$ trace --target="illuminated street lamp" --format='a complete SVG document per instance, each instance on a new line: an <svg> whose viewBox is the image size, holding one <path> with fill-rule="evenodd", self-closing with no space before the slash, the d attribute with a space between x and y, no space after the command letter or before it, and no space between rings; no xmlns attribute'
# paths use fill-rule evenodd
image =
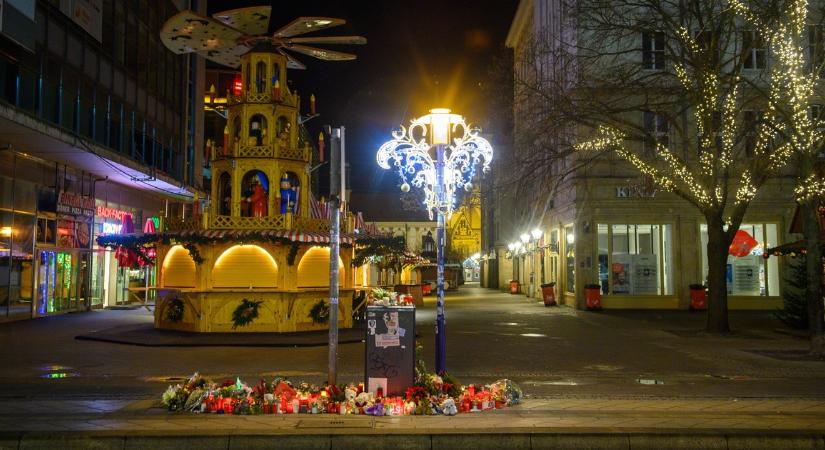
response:
<svg viewBox="0 0 825 450"><path fill-rule="evenodd" d="M393 139L383 144L376 155L380 168L397 170L402 180L401 191L408 192L411 186L422 189L425 195L424 204L431 220L435 211L437 218L437 291L436 356L436 373L445 372L446 344L444 308L444 268L445 222L455 209L456 195L459 190L471 191L476 166L482 165L483 171L487 173L492 157L492 147L487 140L479 136L480 130L469 126L462 116L450 113L448 108L431 109L429 114L412 120L408 128L401 127L392 133ZM431 155L434 150L435 158Z"/></svg>
<svg viewBox="0 0 825 450"><path fill-rule="evenodd" d="M543 233L541 229L536 228L531 231L531 235L534 240L538 241L542 235Z"/></svg>

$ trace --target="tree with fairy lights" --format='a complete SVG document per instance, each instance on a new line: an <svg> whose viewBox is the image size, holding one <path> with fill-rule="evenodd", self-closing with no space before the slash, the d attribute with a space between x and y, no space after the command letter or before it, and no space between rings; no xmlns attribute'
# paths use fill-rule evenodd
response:
<svg viewBox="0 0 825 450"><path fill-rule="evenodd" d="M758 190L783 174L790 155L783 130L797 128L793 118L780 113L791 94L783 65L770 63L771 40L747 25L742 11L726 0L699 0L688 2L669 0L584 0L573 3L563 2L558 13L558 22L535 34L535 42L520 49L515 56L516 132L539 149L529 165L530 170L561 173L573 164L586 160L589 176L641 174L645 191L664 191L676 195L701 213L707 225L708 333L729 332L726 277L728 250ZM788 8L776 2L761 3L758 17L771 26L788 20ZM519 115L519 108L530 111Z"/></svg>
<svg viewBox="0 0 825 450"><path fill-rule="evenodd" d="M808 325L812 353L825 354L825 325L823 318L822 230L818 215L825 202L825 173L820 166L825 145L825 119L821 112L822 94L817 94L825 70L823 46L822 7L821 2L815 7L806 0L795 0L767 5L781 12L777 17L765 13L765 4L751 4L738 0L732 0L732 7L769 45L772 57L772 79L769 105L779 158L792 161L797 169L797 184L794 193L801 212L806 251L804 292L806 297Z"/></svg>

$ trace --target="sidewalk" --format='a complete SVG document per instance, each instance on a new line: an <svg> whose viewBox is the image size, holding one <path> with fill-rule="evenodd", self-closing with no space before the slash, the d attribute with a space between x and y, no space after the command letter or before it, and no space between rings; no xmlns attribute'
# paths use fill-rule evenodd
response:
<svg viewBox="0 0 825 450"><path fill-rule="evenodd" d="M437 416L388 417L312 415L227 416L168 413L155 401L89 401L13 400L0 403L0 449L46 448L163 449L336 448L513 449L568 448L641 449L681 448L686 449L825 449L825 401L801 400L607 400L532 399L516 407L451 417Z"/></svg>

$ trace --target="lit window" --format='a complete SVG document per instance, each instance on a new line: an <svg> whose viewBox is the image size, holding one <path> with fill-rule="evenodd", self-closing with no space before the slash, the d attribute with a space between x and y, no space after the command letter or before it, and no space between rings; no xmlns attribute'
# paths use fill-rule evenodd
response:
<svg viewBox="0 0 825 450"><path fill-rule="evenodd" d="M727 293L732 295L755 296L779 296L779 287L778 258L763 259L763 254L766 248L778 246L777 224L760 224L742 224L727 259ZM707 225L701 224L700 229L703 273L706 280L708 271L707 256L707 246L708 238Z"/></svg>
<svg viewBox="0 0 825 450"><path fill-rule="evenodd" d="M630 295L669 295L673 294L672 279L672 243L671 224L598 224L599 272L599 280L603 294Z"/></svg>

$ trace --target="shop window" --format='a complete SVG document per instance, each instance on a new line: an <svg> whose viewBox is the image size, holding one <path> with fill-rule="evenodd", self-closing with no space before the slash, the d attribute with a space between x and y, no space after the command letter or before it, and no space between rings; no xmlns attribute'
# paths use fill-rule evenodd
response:
<svg viewBox="0 0 825 450"><path fill-rule="evenodd" d="M267 120L262 114L257 114L252 116L250 120L249 137L248 145L253 146L262 146L266 140L267 132Z"/></svg>
<svg viewBox="0 0 825 450"><path fill-rule="evenodd" d="M216 261L212 271L212 281L215 288L272 288L277 287L278 267L273 257L264 249L255 245L236 245L226 250Z"/></svg>
<svg viewBox="0 0 825 450"><path fill-rule="evenodd" d="M779 287L778 258L763 259L764 250L778 245L778 229L776 224L766 223L757 224L742 224L727 258L727 293L732 295L753 296L779 296ZM707 225L703 224L700 227L703 276L706 281L708 272L707 255L707 246L708 238Z"/></svg>
<svg viewBox="0 0 825 450"><path fill-rule="evenodd" d="M574 230L572 226L564 227L565 241L566 280L566 291L570 293L575 293L575 252L574 248L575 238Z"/></svg>
<svg viewBox="0 0 825 450"><path fill-rule="evenodd" d="M299 262L298 267L297 287L302 288L329 287L329 279L330 253L328 247L311 247L304 255ZM345 266L339 256L339 285L345 286Z"/></svg>
<svg viewBox="0 0 825 450"><path fill-rule="evenodd" d="M672 283L672 238L671 225L651 224L598 224L598 235L599 283L604 294L627 295L669 295L673 294Z"/></svg>

